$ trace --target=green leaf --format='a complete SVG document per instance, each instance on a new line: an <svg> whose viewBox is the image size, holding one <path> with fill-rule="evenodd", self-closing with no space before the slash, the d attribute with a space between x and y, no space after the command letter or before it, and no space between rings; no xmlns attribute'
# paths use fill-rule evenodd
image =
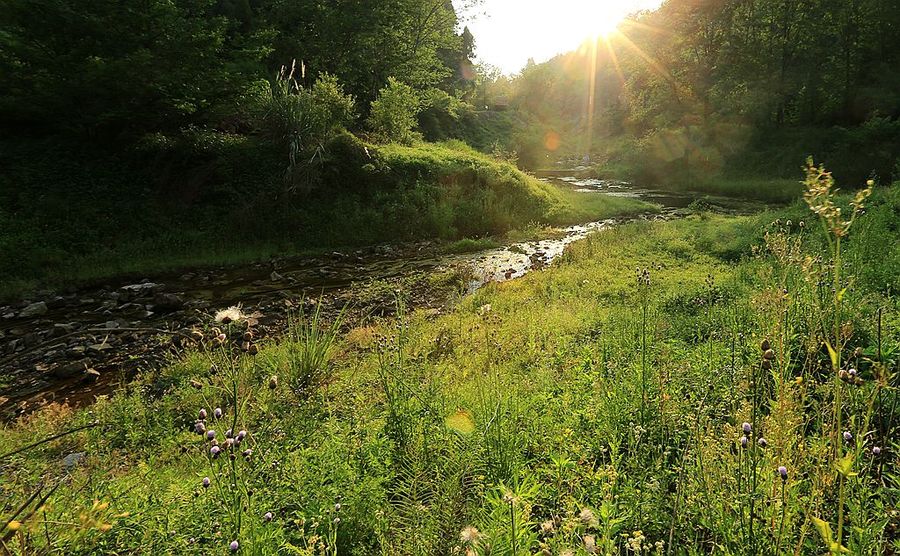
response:
<svg viewBox="0 0 900 556"><path fill-rule="evenodd" d="M460 409L446 418L445 423L448 428L464 435L468 435L475 431L475 423L472 415L468 412Z"/></svg>
<svg viewBox="0 0 900 556"><path fill-rule="evenodd" d="M849 454L839 460L835 463L835 467L840 474L847 478L856 476L859 474L852 471L854 460L853 454Z"/></svg>
<svg viewBox="0 0 900 556"><path fill-rule="evenodd" d="M830 343L826 340L825 344L829 353L830 358L832 363L832 368L837 372L839 364L838 359L838 354L832 347Z"/></svg>

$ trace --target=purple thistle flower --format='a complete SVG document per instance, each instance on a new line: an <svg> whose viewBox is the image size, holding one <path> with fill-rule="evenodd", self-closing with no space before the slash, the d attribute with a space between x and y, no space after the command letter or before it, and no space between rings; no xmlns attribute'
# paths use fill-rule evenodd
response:
<svg viewBox="0 0 900 556"><path fill-rule="evenodd" d="M219 446L219 441L215 439L213 439L210 443L211 446Z"/></svg>
<svg viewBox="0 0 900 556"><path fill-rule="evenodd" d="M783 481L786 481L788 477L788 472L785 466L779 466L777 470Z"/></svg>
<svg viewBox="0 0 900 556"><path fill-rule="evenodd" d="M880 456L881 452L881 448L877 446L872 449L872 452L875 457Z"/></svg>
<svg viewBox="0 0 900 556"><path fill-rule="evenodd" d="M204 477L202 480L202 485L204 488L208 488L210 486L211 482L209 478L210 477Z"/></svg>
<svg viewBox="0 0 900 556"><path fill-rule="evenodd" d="M194 429L196 433L201 435L205 433L206 429L205 425L202 421L198 421L195 423L195 427Z"/></svg>
<svg viewBox="0 0 900 556"><path fill-rule="evenodd" d="M204 420L206 419L208 414L206 409L201 408L199 411L199 419Z"/></svg>
<svg viewBox="0 0 900 556"><path fill-rule="evenodd" d="M217 457L221 451L219 447L217 446L212 446L210 449L210 453L213 457Z"/></svg>
<svg viewBox="0 0 900 556"><path fill-rule="evenodd" d="M271 522L273 518L273 514L270 512L266 512L263 517L264 521L269 522Z"/></svg>
<svg viewBox="0 0 900 556"><path fill-rule="evenodd" d="M758 445L763 448L767 447L767 441L764 437L760 437L758 440Z"/></svg>
<svg viewBox="0 0 900 556"><path fill-rule="evenodd" d="M746 448L748 444L748 440L746 436L742 436L740 440L740 443L742 448Z"/></svg>
<svg viewBox="0 0 900 556"><path fill-rule="evenodd" d="M237 437L238 439L242 440L247 436L247 432L246 430L242 430L238 432Z"/></svg>
<svg viewBox="0 0 900 556"><path fill-rule="evenodd" d="M849 431L844 431L843 433L843 437L846 442L851 442L853 438L853 434Z"/></svg>
<svg viewBox="0 0 900 556"><path fill-rule="evenodd" d="M848 371L848 375L852 378L857 376L858 371L854 368L850 368Z"/></svg>
<svg viewBox="0 0 900 556"><path fill-rule="evenodd" d="M214 409L214 415L216 419L220 419L221 418L223 414L222 409L217 407L217 408Z"/></svg>
<svg viewBox="0 0 900 556"><path fill-rule="evenodd" d="M748 422L744 422L742 425L742 429L745 435L749 435L752 431L752 427L751 426Z"/></svg>
<svg viewBox="0 0 900 556"><path fill-rule="evenodd" d="M242 452L242 454L243 456L249 458L252 454L252 449L247 449Z"/></svg>
<svg viewBox="0 0 900 556"><path fill-rule="evenodd" d="M232 429L228 429L225 433L226 438L232 438L233 434L232 433Z"/></svg>
<svg viewBox="0 0 900 556"><path fill-rule="evenodd" d="M208 432L207 430L206 436L207 440L213 440L216 438L216 434L215 430L209 430Z"/></svg>
<svg viewBox="0 0 900 556"><path fill-rule="evenodd" d="M228 438L225 442L225 448L227 449L231 449L235 442L234 439Z"/></svg>
<svg viewBox="0 0 900 556"><path fill-rule="evenodd" d="M239 547L239 544L237 540L235 540L230 543L229 547L230 551L234 552L238 551Z"/></svg>

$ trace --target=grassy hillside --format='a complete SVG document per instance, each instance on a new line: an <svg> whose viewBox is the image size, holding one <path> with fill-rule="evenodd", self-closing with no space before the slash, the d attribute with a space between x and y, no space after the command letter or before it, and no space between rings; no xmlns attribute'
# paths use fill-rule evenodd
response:
<svg viewBox="0 0 900 556"><path fill-rule="evenodd" d="M407 146L367 144L347 133L332 141L314 179L318 186L307 192L288 190L283 177L284 162L266 145L245 137L200 132L173 140L159 141L130 154L96 158L95 149L75 150L50 143L5 144L2 159L9 171L0 176L0 295L14 294L29 288L63 285L128 273L144 273L194 265L239 262L304 251L431 238L450 239L500 234L535 222L557 224L637 212L653 208L640 202L611 199L578 207L553 188L458 142Z"/></svg>
<svg viewBox="0 0 900 556"><path fill-rule="evenodd" d="M897 301L900 187L878 192L844 241L841 266L847 290L837 297L826 286L833 255L814 217L801 205L753 217L696 216L675 222L631 224L602 232L573 246L559 265L516 281L485 287L442 316L420 313L363 323L338 337L323 364L314 364L313 353L329 344L299 327L297 341L263 346L258 356L238 355L214 343L84 412L57 406L0 430L0 445L13 449L77 426L97 424L2 460L4 516L36 490L43 477L53 494L43 511L21 521L8 535L8 546L46 547L69 553L116 552L225 554L234 540L242 554L446 554L469 549L474 554L627 553L640 545L652 554L751 553L822 554L833 541L855 554L880 554L899 543L887 509L896 505L896 382L900 329ZM834 310L840 311L841 374L834 370L823 345ZM205 429L213 429L223 455L212 457L212 443L193 431L202 407ZM249 431L230 460L225 429ZM237 322L225 331L239 341L245 325ZM66 467L64 456L84 453Z"/></svg>

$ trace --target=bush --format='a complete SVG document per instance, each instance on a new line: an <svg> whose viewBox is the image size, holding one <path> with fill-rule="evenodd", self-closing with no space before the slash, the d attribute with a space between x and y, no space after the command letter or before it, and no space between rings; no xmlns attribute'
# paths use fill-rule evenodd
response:
<svg viewBox="0 0 900 556"><path fill-rule="evenodd" d="M302 187L308 190L318 184L322 162L327 142L352 121L354 113L354 99L344 93L336 78L328 74L322 74L311 88L304 88L294 78L295 66L289 72L283 67L268 92L263 96L261 104L261 124L263 135L287 152L288 164L285 171L285 180L290 190Z"/></svg>
<svg viewBox="0 0 900 556"><path fill-rule="evenodd" d="M416 116L421 111L421 101L416 92L409 86L390 77L387 86L381 89L376 100L372 102L368 125L377 140L387 142L398 142L408 144L419 137L413 131L417 124Z"/></svg>

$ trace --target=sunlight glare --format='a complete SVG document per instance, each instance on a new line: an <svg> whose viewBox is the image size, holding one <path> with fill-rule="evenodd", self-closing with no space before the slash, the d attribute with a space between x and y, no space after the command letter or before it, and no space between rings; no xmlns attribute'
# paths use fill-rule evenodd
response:
<svg viewBox="0 0 900 556"><path fill-rule="evenodd" d="M577 49L580 43L587 39L605 37L615 34L617 27L627 16L638 10L657 8L663 0L485 0L479 11L482 15L466 22L475 36L478 59L498 66L508 74L520 71L530 57L539 63L547 60L558 54Z"/></svg>

